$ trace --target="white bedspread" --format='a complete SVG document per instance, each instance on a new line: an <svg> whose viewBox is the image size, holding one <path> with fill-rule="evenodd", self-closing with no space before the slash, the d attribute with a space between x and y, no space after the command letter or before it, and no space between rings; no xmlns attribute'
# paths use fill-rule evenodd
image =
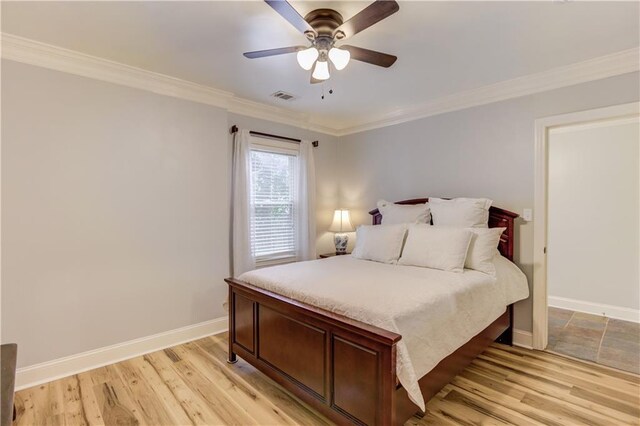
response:
<svg viewBox="0 0 640 426"><path fill-rule="evenodd" d="M526 277L513 263L500 256L495 257L496 277L470 270L456 273L420 267L393 265L361 260L348 256L338 256L326 259L294 263L255 270L241 275L239 279L272 292L400 334L402 338L397 345L397 376L412 401L424 411L425 405L417 380L430 371L442 360L493 322L506 310L507 305L528 297L529 293Z"/></svg>

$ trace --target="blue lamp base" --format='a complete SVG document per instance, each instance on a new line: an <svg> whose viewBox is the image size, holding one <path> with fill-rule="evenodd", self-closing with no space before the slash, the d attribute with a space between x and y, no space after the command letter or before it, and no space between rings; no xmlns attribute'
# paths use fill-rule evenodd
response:
<svg viewBox="0 0 640 426"><path fill-rule="evenodd" d="M346 254L348 241L348 234L336 233L334 237L334 242L336 250L336 254Z"/></svg>

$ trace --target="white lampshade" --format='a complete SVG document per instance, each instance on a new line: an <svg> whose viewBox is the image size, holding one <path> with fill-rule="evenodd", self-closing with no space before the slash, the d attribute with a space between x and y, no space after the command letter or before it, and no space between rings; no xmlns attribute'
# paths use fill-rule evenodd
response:
<svg viewBox="0 0 640 426"><path fill-rule="evenodd" d="M318 80L326 80L330 78L329 68L328 63L327 61L317 61L314 70L312 74L313 78L317 79Z"/></svg>
<svg viewBox="0 0 640 426"><path fill-rule="evenodd" d="M317 59L319 55L318 50L314 47L312 47L304 50L298 51L297 56L297 60L299 64L302 68L306 70L310 70Z"/></svg>
<svg viewBox="0 0 640 426"><path fill-rule="evenodd" d="M346 67L350 60L350 53L349 51L333 47L329 52L328 55L333 64L337 70L341 70Z"/></svg>
<svg viewBox="0 0 640 426"><path fill-rule="evenodd" d="M335 210L333 221L330 227L329 226L329 231L342 233L343 232L350 232L355 231L351 223L349 210L344 209Z"/></svg>

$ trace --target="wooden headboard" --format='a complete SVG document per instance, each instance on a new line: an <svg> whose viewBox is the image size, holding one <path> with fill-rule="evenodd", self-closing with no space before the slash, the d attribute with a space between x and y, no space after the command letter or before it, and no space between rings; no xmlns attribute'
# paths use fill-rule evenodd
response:
<svg viewBox="0 0 640 426"><path fill-rule="evenodd" d="M488 225L490 228L499 227L505 227L506 229L503 233L499 242L498 249L503 256L513 262L514 232L514 221L519 215L509 211L492 206L489 210L489 221ZM406 205L424 204L428 202L428 198L423 198L419 199L414 199L395 202L395 204ZM379 225L383 217L377 208L369 212L372 216L372 221L373 225Z"/></svg>

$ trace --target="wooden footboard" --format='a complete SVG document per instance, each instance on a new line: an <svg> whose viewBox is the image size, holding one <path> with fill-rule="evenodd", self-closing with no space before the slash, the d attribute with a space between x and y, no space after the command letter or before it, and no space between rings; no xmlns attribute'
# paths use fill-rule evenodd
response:
<svg viewBox="0 0 640 426"><path fill-rule="evenodd" d="M229 277L226 281L229 285L229 362L234 363L238 355L291 392L333 421L340 424L401 425L419 410L409 399L406 392L396 381L396 345L401 339L400 335L287 298ZM448 383L496 338L510 333L511 309L442 362L418 382L426 401Z"/></svg>
<svg viewBox="0 0 640 426"><path fill-rule="evenodd" d="M394 405L396 385L396 343L401 339L400 335L301 303L233 279L226 279L229 286L229 317L230 323L229 346L229 362L235 362L238 355L330 419L341 424L351 423L362 424L396 424Z"/></svg>

